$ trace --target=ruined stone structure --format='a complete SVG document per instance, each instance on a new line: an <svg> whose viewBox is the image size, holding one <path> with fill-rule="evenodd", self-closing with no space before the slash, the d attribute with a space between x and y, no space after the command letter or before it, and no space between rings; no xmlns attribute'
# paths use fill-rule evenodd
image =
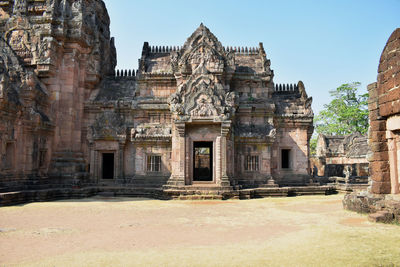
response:
<svg viewBox="0 0 400 267"><path fill-rule="evenodd" d="M369 175L367 153L370 151L367 142L367 137L357 133L344 136L328 136L320 134L318 137L317 142L316 155L310 159L314 176L323 177L345 177L344 171L346 166L350 166L351 170L350 178L351 177L358 180L363 179L367 180Z"/></svg>
<svg viewBox="0 0 400 267"><path fill-rule="evenodd" d="M100 0L9 0L0 2L1 53L0 58L1 81L0 94L0 151L2 159L0 169L0 187L7 188L48 184L80 187L91 185L123 185L129 187L155 187L167 190L187 190L197 185L217 188L221 191L269 185L303 185L309 182L308 146L313 127L312 98L307 96L303 83L278 85L273 82L274 75L262 43L256 48L224 47L206 26L200 25L181 47L151 46L145 41L138 70L115 71L116 51L109 30L109 19L104 3Z"/></svg>
<svg viewBox="0 0 400 267"><path fill-rule="evenodd" d="M371 153L368 157L370 164L370 180L371 184L368 191L357 195L347 195L344 201L344 206L349 209L361 212L369 212L375 214L369 215L371 219L377 221L389 221L394 219L400 222L400 190L399 186L400 182L400 75L400 28L397 28L391 35L382 53L378 69L378 75L377 82L368 86L370 98L369 99L370 122L369 135L369 145L371 149Z"/></svg>

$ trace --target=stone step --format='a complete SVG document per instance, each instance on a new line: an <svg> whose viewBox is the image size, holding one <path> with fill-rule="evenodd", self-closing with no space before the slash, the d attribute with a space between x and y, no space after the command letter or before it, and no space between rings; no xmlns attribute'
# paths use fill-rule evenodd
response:
<svg viewBox="0 0 400 267"><path fill-rule="evenodd" d="M182 200L222 200L224 199L222 195L183 195L185 196L180 196L175 199Z"/></svg>
<svg viewBox="0 0 400 267"><path fill-rule="evenodd" d="M229 186L225 186L209 185L190 185L188 186L180 187L176 188L179 190L192 191L231 191L233 187Z"/></svg>
<svg viewBox="0 0 400 267"><path fill-rule="evenodd" d="M115 196L115 192L100 192L99 191L98 196L105 197L113 197Z"/></svg>

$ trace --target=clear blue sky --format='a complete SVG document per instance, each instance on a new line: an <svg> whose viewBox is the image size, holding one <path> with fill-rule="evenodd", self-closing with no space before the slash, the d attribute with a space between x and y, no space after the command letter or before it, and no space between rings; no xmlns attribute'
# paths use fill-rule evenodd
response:
<svg viewBox="0 0 400 267"><path fill-rule="evenodd" d="M304 82L308 94L313 97L313 107L316 114L330 101L329 91L344 83L359 81L364 93L368 84L376 80L379 58L385 44L391 33L400 26L400 0L371 0L277 1L259 1L207 0L195 1L183 0L169 1L155 0L151 1L121 0L105 0L111 20L111 35L115 36L119 69L136 69L144 41L148 41L150 45L181 46L202 21L216 36L224 46L256 46L262 41L268 57L271 61L271 67L275 73L274 83L295 83L300 80Z"/></svg>

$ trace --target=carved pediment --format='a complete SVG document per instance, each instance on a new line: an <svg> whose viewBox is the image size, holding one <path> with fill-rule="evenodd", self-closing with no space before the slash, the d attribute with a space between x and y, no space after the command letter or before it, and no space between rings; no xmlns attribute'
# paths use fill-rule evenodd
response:
<svg viewBox="0 0 400 267"><path fill-rule="evenodd" d="M234 67L234 58L232 54L225 51L223 47L214 34L212 34L208 28L201 24L192 35L188 38L183 47L179 52L171 53L172 69L177 73L187 74L204 73L204 69L211 73L232 72Z"/></svg>
<svg viewBox="0 0 400 267"><path fill-rule="evenodd" d="M201 24L199 28L190 36L181 50L171 55L173 67L177 79L178 87L176 92L169 99L170 108L172 113L176 115L177 119L181 121L198 120L205 120L203 119L218 121L227 120L234 114L236 107L236 96L234 92L230 92L229 87L229 80L233 72L234 62L232 54L226 52L215 36L210 32L208 28Z"/></svg>
<svg viewBox="0 0 400 267"><path fill-rule="evenodd" d="M88 132L88 139L91 140L95 139L114 140L126 139L126 125L122 116L112 111L105 111L98 116L93 125L89 127Z"/></svg>
<svg viewBox="0 0 400 267"><path fill-rule="evenodd" d="M228 90L210 74L203 74L195 78L190 79L179 87L176 93L172 94L168 101L169 103L171 112L178 116L179 120L188 121L186 120L207 119L217 121L228 120L235 112L237 103L236 102L237 97L235 93Z"/></svg>

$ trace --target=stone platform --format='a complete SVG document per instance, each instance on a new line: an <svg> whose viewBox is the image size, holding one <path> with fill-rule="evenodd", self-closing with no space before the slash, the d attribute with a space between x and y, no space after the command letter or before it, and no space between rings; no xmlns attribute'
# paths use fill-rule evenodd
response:
<svg viewBox="0 0 400 267"><path fill-rule="evenodd" d="M67 199L74 199L91 197L96 195L100 195L106 197L142 197L166 200L174 199L185 200L205 200L218 199L222 200L231 199L247 199L269 197L282 197L306 195L326 195L338 193L334 186L312 186L290 187L257 188L245 189L241 189L211 188L168 189L131 187L115 186L89 186L91 187L73 188L52 188L33 190L25 190L9 192L4 192L0 193L0 207L27 203L32 202L51 201Z"/></svg>
<svg viewBox="0 0 400 267"><path fill-rule="evenodd" d="M334 186L338 192L345 193L355 192L359 192L367 189L369 185L366 183L348 183L350 184L342 183L329 183L326 185L330 186Z"/></svg>

